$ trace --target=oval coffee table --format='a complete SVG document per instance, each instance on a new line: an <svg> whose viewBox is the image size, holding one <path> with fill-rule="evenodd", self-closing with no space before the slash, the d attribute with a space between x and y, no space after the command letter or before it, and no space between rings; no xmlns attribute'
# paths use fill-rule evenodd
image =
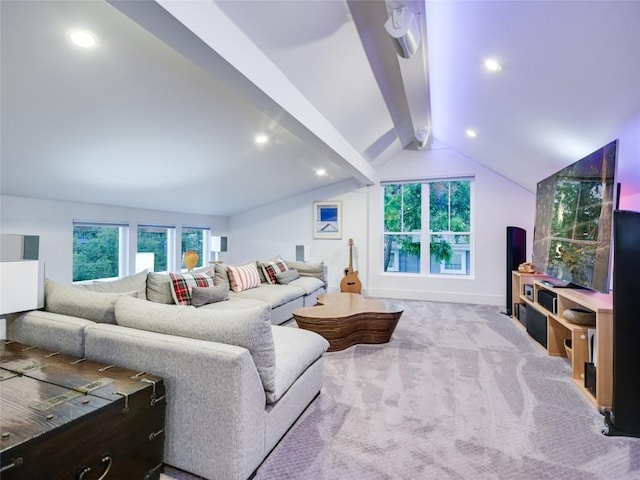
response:
<svg viewBox="0 0 640 480"><path fill-rule="evenodd" d="M359 294L351 293L331 293L318 295L318 305L311 307L306 307L295 309L293 314L298 326L321 335L331 343L328 352L342 350L358 343L375 344L385 343L389 341L398 322L403 312L403 306L383 300L366 298Z"/></svg>

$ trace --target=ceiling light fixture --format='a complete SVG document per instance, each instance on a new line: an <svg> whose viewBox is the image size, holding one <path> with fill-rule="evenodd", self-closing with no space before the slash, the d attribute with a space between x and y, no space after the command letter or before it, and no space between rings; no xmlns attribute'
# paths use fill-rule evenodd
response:
<svg viewBox="0 0 640 480"><path fill-rule="evenodd" d="M323 176L327 173L325 169L324 169L321 168L316 170L316 174L319 176Z"/></svg>
<svg viewBox="0 0 640 480"><path fill-rule="evenodd" d="M467 129L466 131L466 135L471 138L475 138L477 137L477 133L475 130L471 129Z"/></svg>
<svg viewBox="0 0 640 480"><path fill-rule="evenodd" d="M266 135L262 134L255 136L255 142L258 144L265 144L269 141L269 137Z"/></svg>
<svg viewBox="0 0 640 480"><path fill-rule="evenodd" d="M69 39L76 45L83 48L91 48L97 45L98 41L96 36L91 32L87 30L76 29L67 32Z"/></svg>
<svg viewBox="0 0 640 480"><path fill-rule="evenodd" d="M494 72L498 72L502 70L502 66L497 60L490 58L489 58L484 61L484 65L487 70Z"/></svg>

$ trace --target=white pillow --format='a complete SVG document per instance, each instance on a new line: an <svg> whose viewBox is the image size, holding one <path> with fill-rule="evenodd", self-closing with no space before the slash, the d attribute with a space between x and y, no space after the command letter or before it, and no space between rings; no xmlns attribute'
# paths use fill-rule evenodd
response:
<svg viewBox="0 0 640 480"><path fill-rule="evenodd" d="M239 266L233 266L231 265L227 266L227 270L232 290L237 293L246 290L260 286L260 277L256 266L253 262L248 264Z"/></svg>

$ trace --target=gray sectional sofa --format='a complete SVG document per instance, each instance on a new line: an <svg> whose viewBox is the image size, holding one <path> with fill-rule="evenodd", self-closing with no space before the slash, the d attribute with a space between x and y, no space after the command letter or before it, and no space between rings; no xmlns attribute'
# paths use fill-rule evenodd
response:
<svg viewBox="0 0 640 480"><path fill-rule="evenodd" d="M316 267L302 264L298 286L267 284L245 292L229 292L229 299L198 307L169 304L170 285L166 274L142 273L111 282L79 286L69 286L46 281L45 309L15 315L8 319L8 338L15 341L139 371L147 371L163 377L167 392L165 463L208 479L243 480L249 478L294 422L319 393L322 385L322 361L329 342L313 332L277 324L286 323L293 308L311 303L311 297L324 290L324 274ZM216 285L224 281L225 266L215 265Z"/></svg>

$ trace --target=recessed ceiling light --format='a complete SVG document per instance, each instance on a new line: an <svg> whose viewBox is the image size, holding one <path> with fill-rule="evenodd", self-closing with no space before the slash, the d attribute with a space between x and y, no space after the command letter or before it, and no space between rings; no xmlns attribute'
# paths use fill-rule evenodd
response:
<svg viewBox="0 0 640 480"><path fill-rule="evenodd" d="M97 37L91 32L87 30L75 29L67 32L70 40L76 45L83 48L91 48L97 45Z"/></svg>
<svg viewBox="0 0 640 480"><path fill-rule="evenodd" d="M269 141L269 137L266 135L262 134L255 136L255 142L258 144L264 144L268 142Z"/></svg>
<svg viewBox="0 0 640 480"><path fill-rule="evenodd" d="M494 72L498 72L502 70L502 66L497 60L492 58L489 58L484 61L484 65L487 70Z"/></svg>
<svg viewBox="0 0 640 480"><path fill-rule="evenodd" d="M475 138L477 137L477 133L475 130L471 129L467 129L466 131L466 135L471 138Z"/></svg>
<svg viewBox="0 0 640 480"><path fill-rule="evenodd" d="M316 174L319 176L323 176L327 174L326 170L321 168L316 170Z"/></svg>

